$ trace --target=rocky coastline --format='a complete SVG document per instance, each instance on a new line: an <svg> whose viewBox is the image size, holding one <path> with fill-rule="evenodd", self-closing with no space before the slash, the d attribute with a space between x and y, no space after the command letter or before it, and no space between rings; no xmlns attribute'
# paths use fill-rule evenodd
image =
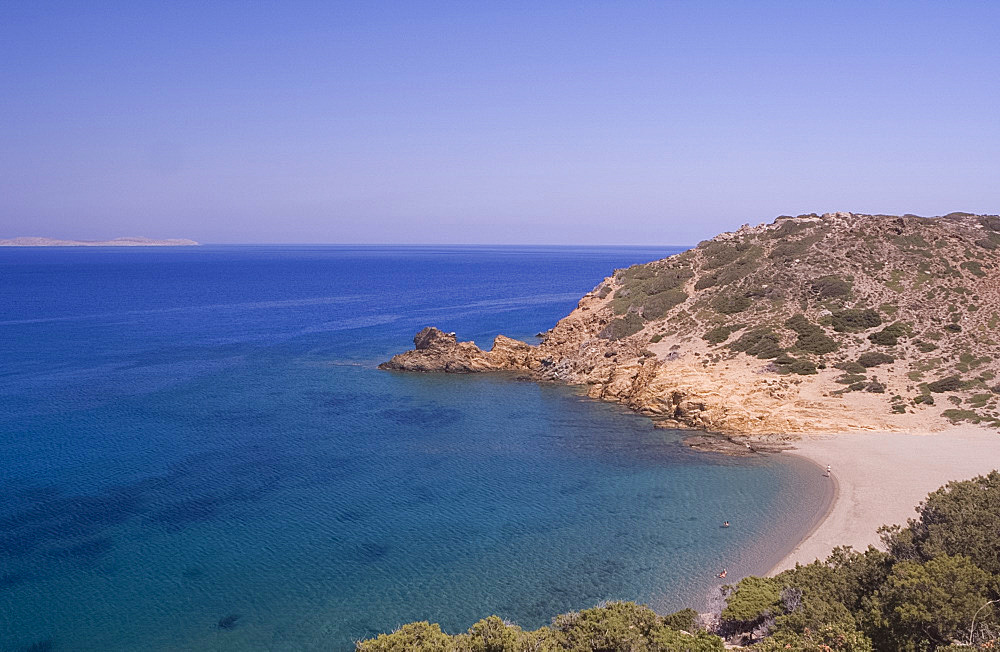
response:
<svg viewBox="0 0 1000 652"><path fill-rule="evenodd" d="M1000 319L1000 218L959 214L938 218L874 216L837 213L788 218L722 235L674 257L617 271L581 299L577 307L532 345L499 334L488 352L434 327L423 328L414 339L414 349L395 356L379 368L396 371L462 373L515 372L530 380L578 385L592 398L617 402L651 418L658 426L701 431L687 442L695 448L741 454L780 450L804 434L894 431L937 432L961 419L998 425L997 343L990 338Z"/></svg>

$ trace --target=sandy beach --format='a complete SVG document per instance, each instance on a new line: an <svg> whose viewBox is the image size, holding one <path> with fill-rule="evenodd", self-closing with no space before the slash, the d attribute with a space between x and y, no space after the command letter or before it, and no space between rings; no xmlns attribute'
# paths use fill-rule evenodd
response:
<svg viewBox="0 0 1000 652"><path fill-rule="evenodd" d="M952 480L965 480L1000 467L1000 433L975 426L959 426L934 434L874 433L803 437L791 452L809 459L822 467L817 473L817 482L836 482L837 492L828 514L799 545L771 570L771 574L825 557L838 545L850 545L857 549L864 549L870 544L880 544L876 529L884 524L903 523L916 515L914 508L932 491ZM822 470L827 464L832 467L833 478L824 478Z"/></svg>

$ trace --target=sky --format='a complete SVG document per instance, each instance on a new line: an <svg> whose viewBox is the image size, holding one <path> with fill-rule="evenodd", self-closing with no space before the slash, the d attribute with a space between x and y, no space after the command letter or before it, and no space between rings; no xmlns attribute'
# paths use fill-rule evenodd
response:
<svg viewBox="0 0 1000 652"><path fill-rule="evenodd" d="M835 211L933 215L957 211L1000 213L1000 2L714 2L572 1L346 2L130 2L2 0L0 15L0 235L102 239L119 236L186 237L209 243L692 244L723 231L789 214Z"/></svg>

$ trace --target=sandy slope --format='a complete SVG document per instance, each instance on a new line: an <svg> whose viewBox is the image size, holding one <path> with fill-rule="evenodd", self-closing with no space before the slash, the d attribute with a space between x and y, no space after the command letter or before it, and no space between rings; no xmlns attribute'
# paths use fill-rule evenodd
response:
<svg viewBox="0 0 1000 652"><path fill-rule="evenodd" d="M802 455L822 466L832 465L833 481L817 472L816 482L837 482L838 492L829 514L803 542L772 570L772 574L801 563L808 563L818 558L823 560L836 545L850 545L859 550L880 542L875 530L883 524L902 523L915 516L915 507L930 492L951 480L964 480L1000 467L1000 433L969 425L932 434L870 433L829 436L808 436L795 443L794 454Z"/></svg>

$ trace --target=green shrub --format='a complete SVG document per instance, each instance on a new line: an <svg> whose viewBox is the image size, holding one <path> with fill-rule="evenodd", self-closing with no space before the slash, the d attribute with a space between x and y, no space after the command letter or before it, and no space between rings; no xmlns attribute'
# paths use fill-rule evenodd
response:
<svg viewBox="0 0 1000 652"><path fill-rule="evenodd" d="M811 289L817 294L820 299L827 299L843 297L850 294L852 286L850 282L835 275L828 275L813 280L810 284Z"/></svg>
<svg viewBox="0 0 1000 652"><path fill-rule="evenodd" d="M890 631L891 648L898 650L932 649L921 644L929 639L938 644L947 644L957 637L965 638L973 618L990 597L991 576L966 557L945 554L923 562L905 560L895 565L884 585L877 592L875 602L879 606ZM992 620L990 611L982 617Z"/></svg>
<svg viewBox="0 0 1000 652"><path fill-rule="evenodd" d="M389 634L380 634L377 638L359 642L356 648L357 652L449 652L451 638L441 630L440 625L423 621L406 624Z"/></svg>
<svg viewBox="0 0 1000 652"><path fill-rule="evenodd" d="M866 367L857 362L851 361L838 363L833 366L836 368L852 374L862 374L866 372Z"/></svg>
<svg viewBox="0 0 1000 652"><path fill-rule="evenodd" d="M690 608L686 608L663 617L663 624L671 629L692 632L699 628L698 622L699 618L698 612Z"/></svg>
<svg viewBox="0 0 1000 652"><path fill-rule="evenodd" d="M961 268L965 269L977 277L981 278L986 276L986 273L983 271L981 263L974 261L966 261L961 264Z"/></svg>
<svg viewBox="0 0 1000 652"><path fill-rule="evenodd" d="M868 339L877 345L886 346L897 346L899 338L907 336L909 332L909 328L904 324L900 322L895 322L892 324L888 325L881 330L869 335Z"/></svg>
<svg viewBox="0 0 1000 652"><path fill-rule="evenodd" d="M885 393L887 387L877 379L872 379L864 388L865 391L871 393Z"/></svg>
<svg viewBox="0 0 1000 652"><path fill-rule="evenodd" d="M665 290L646 298L642 305L642 310L643 316L647 319L659 319L666 315L669 310L682 303L689 297L683 290Z"/></svg>
<svg viewBox="0 0 1000 652"><path fill-rule="evenodd" d="M833 312L831 324L836 332L856 332L870 329L878 326L882 324L882 319L878 312L872 309L849 309Z"/></svg>
<svg viewBox="0 0 1000 652"><path fill-rule="evenodd" d="M775 578L748 577L743 579L736 585L735 589L728 599L720 617L725 620L746 623L751 623L762 619L779 611L779 605L781 586Z"/></svg>
<svg viewBox="0 0 1000 652"><path fill-rule="evenodd" d="M962 331L962 327L956 323L949 323L943 327L945 331L953 333L957 333Z"/></svg>
<svg viewBox="0 0 1000 652"><path fill-rule="evenodd" d="M802 375L813 375L817 373L816 365L811 361L804 359L798 359L788 366L789 371L792 373Z"/></svg>
<svg viewBox="0 0 1000 652"><path fill-rule="evenodd" d="M728 347L735 351L743 352L761 359L777 358L783 351L780 345L780 338L768 328L762 327L749 330Z"/></svg>
<svg viewBox="0 0 1000 652"><path fill-rule="evenodd" d="M862 382L866 380L866 376L859 374L845 374L835 379L835 383L836 382L840 384L851 385Z"/></svg>
<svg viewBox="0 0 1000 652"><path fill-rule="evenodd" d="M952 375L927 384L927 386L929 391L935 393L941 393L957 391L961 388L962 384L961 379L956 375Z"/></svg>
<svg viewBox="0 0 1000 652"><path fill-rule="evenodd" d="M629 312L624 317L614 319L599 333L599 337L604 339L615 340L621 339L637 333L643 329L644 323L643 319L637 313Z"/></svg>
<svg viewBox="0 0 1000 652"><path fill-rule="evenodd" d="M869 368L891 363L895 362L895 358L889 355L879 352L867 352L860 355L858 359L858 364L865 368Z"/></svg>
<svg viewBox="0 0 1000 652"><path fill-rule="evenodd" d="M733 331L728 326L718 326L709 330L703 335L703 339L714 345L720 344L728 339Z"/></svg>
<svg viewBox="0 0 1000 652"><path fill-rule="evenodd" d="M702 252L704 259L702 270L712 270L727 265L736 261L741 255L736 246L728 243L716 241L709 241L706 245L698 247Z"/></svg>
<svg viewBox="0 0 1000 652"><path fill-rule="evenodd" d="M654 343L654 344L659 342L663 339L663 335L658 333L658 334L653 335L650 340L650 343Z"/></svg>
<svg viewBox="0 0 1000 652"><path fill-rule="evenodd" d="M811 323L801 314L796 314L784 323L787 327L797 333L796 347L801 350L819 354L834 352L839 346L837 342L826 335L822 327Z"/></svg>
<svg viewBox="0 0 1000 652"><path fill-rule="evenodd" d="M730 294L721 294L714 298L711 303L713 309L722 314L735 314L743 311L750 307L752 301L745 296Z"/></svg>

